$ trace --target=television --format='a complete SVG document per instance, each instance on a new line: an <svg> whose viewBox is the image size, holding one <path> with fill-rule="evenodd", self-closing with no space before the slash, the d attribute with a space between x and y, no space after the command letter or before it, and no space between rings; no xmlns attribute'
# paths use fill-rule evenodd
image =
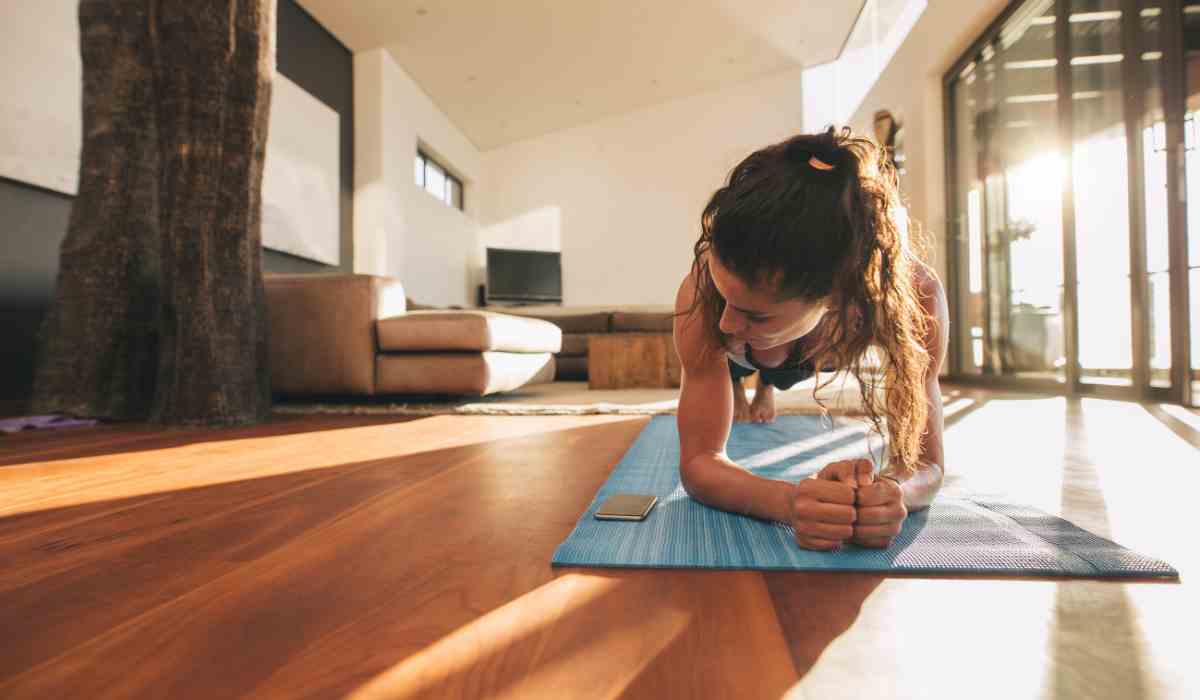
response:
<svg viewBox="0 0 1200 700"><path fill-rule="evenodd" d="M525 303L560 303L562 299L561 253L555 252L493 248L486 249L486 298L489 303L493 301Z"/></svg>

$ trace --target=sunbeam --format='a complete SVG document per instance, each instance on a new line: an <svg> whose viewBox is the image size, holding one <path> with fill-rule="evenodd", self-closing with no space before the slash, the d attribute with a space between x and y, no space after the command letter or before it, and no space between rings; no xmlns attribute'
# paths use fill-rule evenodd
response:
<svg viewBox="0 0 1200 700"><path fill-rule="evenodd" d="M113 500L393 458L508 439L551 433L587 425L639 419L627 416L563 416L502 418L477 416L437 416L416 421L263 437L208 441L174 447L83 458L10 465L0 468L0 490L6 495L0 505L0 517L102 501Z"/></svg>
<svg viewBox="0 0 1200 700"><path fill-rule="evenodd" d="M351 695L352 700L401 699L427 697L430 693L453 694L451 688L471 687L470 672L485 673L487 668L503 665L497 659L511 656L510 664L530 669L518 684L488 690L491 698L558 697L587 688L587 697L616 697L687 627L691 613L664 600L664 605L595 634L588 619L623 617L614 607L620 605L614 598L640 595L627 589L655 587L650 578L632 579L570 573L544 585L458 629L370 680Z"/></svg>

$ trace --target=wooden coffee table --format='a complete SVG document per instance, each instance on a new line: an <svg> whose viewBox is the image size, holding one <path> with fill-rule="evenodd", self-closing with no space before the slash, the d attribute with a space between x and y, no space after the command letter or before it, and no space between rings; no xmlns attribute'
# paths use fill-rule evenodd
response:
<svg viewBox="0 0 1200 700"><path fill-rule="evenodd" d="M589 389L663 388L678 387L680 382L679 364L671 335L658 333L612 333L588 335L588 365Z"/></svg>

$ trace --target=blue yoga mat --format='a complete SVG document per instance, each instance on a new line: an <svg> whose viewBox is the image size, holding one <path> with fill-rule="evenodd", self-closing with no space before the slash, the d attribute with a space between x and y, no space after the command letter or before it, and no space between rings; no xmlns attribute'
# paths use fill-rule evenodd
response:
<svg viewBox="0 0 1200 700"><path fill-rule="evenodd" d="M557 549L551 562L556 566L873 571L1107 577L1178 577L1177 571L1162 561L1139 554L1039 510L986 497L940 495L930 508L910 514L892 546L885 550L861 548L848 544L836 552L815 552L797 547L791 527L709 508L689 498L679 482L677 429L674 415L654 417L616 467L568 538ZM727 453L736 462L762 476L796 481L807 477L831 461L870 455L879 463L880 438L867 439L861 421L804 416L782 416L773 424L735 424L727 445ZM643 522L596 520L592 514L609 495L620 492L655 494L660 500Z"/></svg>

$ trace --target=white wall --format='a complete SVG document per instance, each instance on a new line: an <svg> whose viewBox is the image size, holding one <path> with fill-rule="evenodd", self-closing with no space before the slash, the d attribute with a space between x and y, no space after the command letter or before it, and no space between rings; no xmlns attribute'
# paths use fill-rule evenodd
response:
<svg viewBox="0 0 1200 700"><path fill-rule="evenodd" d="M483 281L483 249L488 246L563 251L564 304L669 304L689 265L703 205L735 164L754 149L821 125L803 125L802 69L789 70L732 87L672 101L480 153L437 108L384 49L355 54L356 114L356 270L399 276L415 299L432 304L473 303L473 286ZM902 182L912 218L934 236L933 262L944 276L945 225L941 74L1004 6L1007 0L932 1L850 121L855 130L870 134L874 110L887 107L904 119L909 171ZM413 184L411 160L418 141L466 182L467 215L442 206Z"/></svg>
<svg viewBox="0 0 1200 700"><path fill-rule="evenodd" d="M801 114L800 73L798 68L730 88L677 100L485 152L483 156L485 191L482 197L482 240L491 233L518 230L527 246L553 250L557 240L563 253L564 304L672 304L680 281L687 272L703 206L734 165L753 150L799 131Z"/></svg>
<svg viewBox="0 0 1200 700"><path fill-rule="evenodd" d="M383 48L354 54L355 105L355 272L389 275L401 280L409 297L421 303L440 305L466 305L474 302L471 268L476 258L478 227L475 214L482 170L480 153ZM414 160L418 145L463 181L465 212L441 203L414 183Z"/></svg>
<svg viewBox="0 0 1200 700"><path fill-rule="evenodd" d="M76 3L54 0L34 5L16 0L0 0L0 92L0 176L29 183L71 195L77 194L81 137L81 67Z"/></svg>
<svg viewBox="0 0 1200 700"><path fill-rule="evenodd" d="M874 88L850 122L854 131L869 135L873 135L873 115L876 110L885 108L902 117L904 128L904 150L907 157L906 172L901 179L901 187L911 221L918 225L930 239L929 259L941 277L945 279L946 246L944 164L941 82L940 76L927 75L923 72L909 72L903 88L897 84L895 73L905 73L904 66L897 67L894 61L884 74L884 80Z"/></svg>
<svg viewBox="0 0 1200 700"><path fill-rule="evenodd" d="M486 251L488 247L528 250L553 251L561 251L561 207L552 204L481 228L479 232L479 243L472 266L471 275L481 284L485 279Z"/></svg>

